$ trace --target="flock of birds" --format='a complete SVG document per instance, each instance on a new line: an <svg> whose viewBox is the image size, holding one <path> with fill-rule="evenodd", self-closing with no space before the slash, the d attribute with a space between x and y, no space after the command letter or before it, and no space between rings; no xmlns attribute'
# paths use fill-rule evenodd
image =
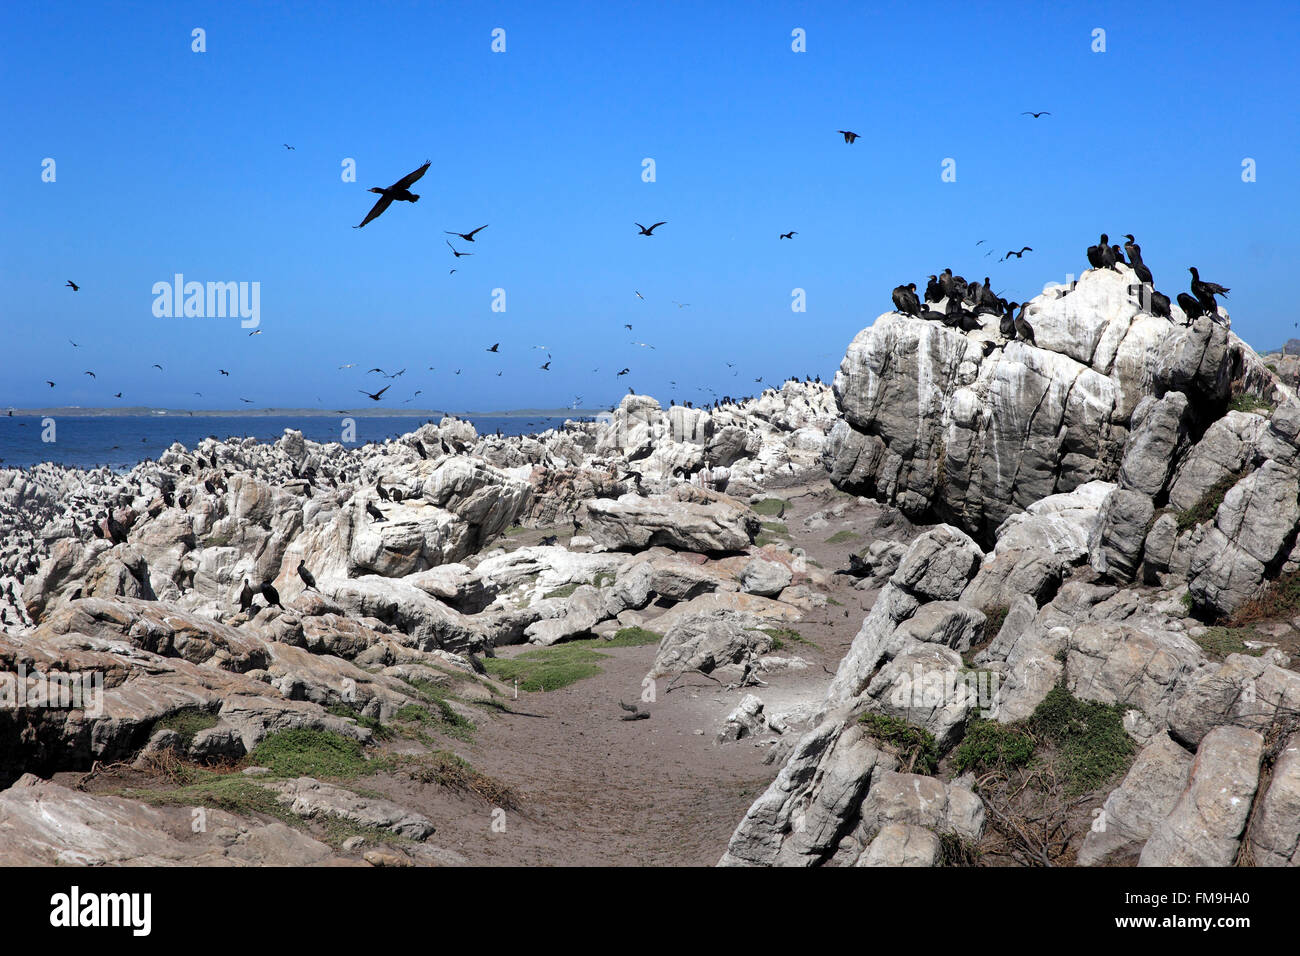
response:
<svg viewBox="0 0 1300 956"><path fill-rule="evenodd" d="M1000 318L999 329L1005 339L1035 342L1033 328L1024 315L1028 304L1006 300L993 291L987 276L982 281L969 281L947 268L940 275L930 274L923 298L918 295L916 282L897 286L891 295L897 312L919 318L938 321L950 327L972 332L982 328L981 316L990 315ZM1132 234L1126 234L1123 249L1109 241L1109 235L1102 233L1097 245L1087 247L1086 256L1092 268L1118 271L1117 264L1126 264L1133 270L1139 281L1136 291L1142 304L1152 315L1171 318L1171 299L1155 289L1152 273L1143 261L1141 249ZM1189 292L1180 292L1175 299L1189 320L1204 316L1219 318L1217 296L1226 297L1230 289L1219 284L1201 280L1197 267L1188 267L1192 277ZM992 342L985 342L985 355L993 348ZM929 307L944 303L943 312ZM1032 250L1025 246L1021 252Z"/></svg>
<svg viewBox="0 0 1300 956"><path fill-rule="evenodd" d="M969 331L979 328L981 315L999 316L1001 333L1008 339L1019 338L1033 343L1033 329L1025 317L1025 304L1005 299L991 289L989 277L971 283L946 268L942 274L929 276L923 298L913 283L893 289L893 301L897 311ZM1129 233L1123 247L1111 244L1107 235L1102 233L1098 244L1087 248L1087 258L1093 268L1114 268L1118 262L1128 264L1138 276L1143 304L1154 315L1170 317L1170 298L1155 289L1150 269L1143 263L1140 247ZM426 174L432 163L428 161L390 185L367 190L380 196L355 228L361 229L384 214L394 202L417 203L421 196L410 189ZM1177 302L1189 318L1219 315L1215 296L1226 296L1228 289L1216 283L1202 281L1193 266L1190 293L1178 293ZM466 232L444 230L444 234L471 245L488 223ZM652 238L668 221L656 221L647 226L635 221L638 236ZM392 387L392 382L377 390L356 389L373 402L381 402ZM1006 252L997 262L1020 259L1034 248L1027 245ZM551 372L553 357L547 346L537 345L532 348L546 351L546 361L537 366L541 372ZM861 137L853 130L842 129L836 131L849 146ZM456 260L474 255L444 240ZM1036 120L1053 114L1047 111L1025 111L1021 114ZM391 375L374 367L366 374L379 373L394 380L407 370L403 369ZM778 240L793 240L799 232L792 230L779 233ZM614 376L618 378L631 374L631 366L621 366ZM400 404L409 404L424 391L419 388ZM501 342L486 348L486 353L500 354ZM82 286L70 279L65 285L76 293ZM701 384L700 388L719 400L717 391ZM635 347L655 349L651 343L633 341ZM240 395L240 403L253 406L254 400ZM86 369L84 375L97 380L96 372ZM48 388L56 388L56 381L45 379ZM217 370L222 377L231 375L225 368ZM679 308L689 307L689 303L672 302ZM340 370L352 368L355 362L339 366ZM942 312L930 306L945 303ZM124 394L119 390L112 397L121 400ZM639 300L646 299L638 290L634 292ZM735 377L734 363L726 363ZM631 331L634 326L625 322L624 329ZM259 335L261 328L248 334ZM295 147L284 143L287 151ZM464 370L456 367L455 376ZM676 390L676 380L669 384ZM164 367L154 364L161 373Z"/></svg>

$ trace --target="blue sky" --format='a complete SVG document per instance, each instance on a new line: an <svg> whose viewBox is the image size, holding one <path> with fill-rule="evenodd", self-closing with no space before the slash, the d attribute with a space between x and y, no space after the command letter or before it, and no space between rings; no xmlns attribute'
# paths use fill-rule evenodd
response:
<svg viewBox="0 0 1300 956"><path fill-rule="evenodd" d="M832 376L851 337L890 306L890 289L948 266L1019 300L1086 268L1085 249L1101 231L1136 234L1162 292L1186 290L1189 264L1227 287L1235 331L1260 348L1300 334L1291 286L1300 247L1300 126L1295 122L1297 4L1020 4L702 3L222 4L10 4L0 46L7 124L0 156L2 406L128 404L204 408L370 405L356 390L390 384L365 368L406 369L382 404L461 409L610 405L631 386L666 401L746 394L790 374ZM189 280L260 282L262 334L250 338L235 319L154 317L152 286L180 272ZM353 229L376 198L365 189L389 184L429 159L417 205L398 203L363 230ZM487 224L467 258L454 262L442 232ZM1256 160L1258 182L1241 182L1242 158ZM790 311L792 289L806 289L807 312ZM506 30L506 53L490 51L492 29ZM57 161L57 182L41 182L43 158ZM791 52L793 29L806 30L807 53ZM343 159L357 161L357 183L341 181ZM999 265L1001 253L1025 244L1035 251ZM191 52L193 28L206 30L206 53ZM655 159L657 182L642 182L642 158ZM957 182L940 180L945 157L956 159ZM647 240L632 224L669 221ZM1106 53L1090 51L1096 27L1106 29ZM506 290L506 313L490 310L495 288ZM847 147L836 129L862 134Z"/></svg>

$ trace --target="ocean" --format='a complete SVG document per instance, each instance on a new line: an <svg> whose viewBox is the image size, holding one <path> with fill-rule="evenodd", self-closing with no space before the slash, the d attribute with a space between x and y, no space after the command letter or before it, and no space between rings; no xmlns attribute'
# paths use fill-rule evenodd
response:
<svg viewBox="0 0 1300 956"><path fill-rule="evenodd" d="M52 437L39 416L0 415L0 467L27 467L44 461L88 469L105 465L116 470L128 469L146 459L155 459L175 441L193 449L203 438L216 437L220 439L253 437L262 442L278 441L287 427L301 431L306 439L318 442L342 441L342 417L288 416L205 417L171 414L164 416L55 416ZM410 433L431 419L410 416L374 417L355 417L355 441L349 448ZM532 434L561 426L566 419L550 417L466 417L482 436L499 430L505 435Z"/></svg>

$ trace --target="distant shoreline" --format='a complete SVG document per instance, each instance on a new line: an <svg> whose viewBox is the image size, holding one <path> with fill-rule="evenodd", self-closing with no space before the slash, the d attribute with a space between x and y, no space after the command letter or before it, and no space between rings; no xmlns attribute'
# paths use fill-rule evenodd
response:
<svg viewBox="0 0 1300 956"><path fill-rule="evenodd" d="M217 410L161 409L148 407L101 408L79 407L60 407L23 409L0 406L0 414L11 411L13 417L38 417L55 416L78 417L148 417L155 418L184 417L245 418L283 417L292 418L333 418L340 414L359 418L438 418L450 415L463 419L478 418L592 418L606 410L572 409L528 409L484 412L476 411L463 411L451 412L444 410L363 408L343 410L312 408L284 408Z"/></svg>

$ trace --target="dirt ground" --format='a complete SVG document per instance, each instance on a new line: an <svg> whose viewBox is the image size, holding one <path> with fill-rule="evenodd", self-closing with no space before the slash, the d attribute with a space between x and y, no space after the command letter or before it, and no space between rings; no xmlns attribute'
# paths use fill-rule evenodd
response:
<svg viewBox="0 0 1300 956"><path fill-rule="evenodd" d="M837 601L807 613L794 627L808 643L789 644L778 653L805 658L808 668L763 676L769 686L729 690L699 674L680 681L645 707L652 715L648 720L622 721L619 701L636 702L656 646L602 649L610 658L600 674L555 691L521 695L510 707L523 713L499 715L482 722L471 743L452 747L475 767L515 789L521 796L519 811L506 812L504 832L492 832L492 807L468 797L448 806L446 793L407 781L385 780L370 784L429 816L440 829L433 841L463 854L471 863L495 865L713 865L722 856L731 833L755 798L777 774L781 762L764 762L776 740L772 735L719 744L715 738L725 719L747 692L761 697L769 714L802 702L819 701L877 593L856 589L853 577L831 576L826 596ZM827 482L773 492L789 502L784 517L764 519L783 523L789 533L776 535L782 548L803 547L809 561L828 572L847 567L849 552L860 552L878 532L882 507L835 492ZM804 518L835 503L847 508L823 527L807 528ZM525 648L508 648L500 654L509 657ZM905 539L906 527L889 529Z"/></svg>
<svg viewBox="0 0 1300 956"><path fill-rule="evenodd" d="M788 502L784 515L768 517L767 535L782 549L803 548L810 565L827 572L826 602L792 625L805 640L787 644L777 654L804 658L808 667L763 675L766 686L733 690L697 673L673 682L660 681L657 701L641 705L651 718L624 722L618 701L640 702L641 683L655 655L656 645L603 648L602 672L555 691L518 694L507 713L475 709L476 729L468 741L449 739L438 742L517 794L517 806L501 815L481 797L387 773L357 778L354 785L426 815L438 828L429 843L461 854L472 865L714 865L722 855L731 834L755 798L777 774L782 760L767 760L778 739L772 734L719 744L716 739L726 717L748 692L761 697L769 714L819 702L877 593L854 586L857 579L828 573L848 566L849 552L861 552L874 537L909 538L912 530L877 504L838 493L825 481L772 492ZM88 789L103 793L125 786L151 786L139 773L118 767L95 777ZM805 519L832 506L843 512L809 528ZM529 647L501 648L500 656L511 656ZM807 727L798 724L785 736L797 738Z"/></svg>

